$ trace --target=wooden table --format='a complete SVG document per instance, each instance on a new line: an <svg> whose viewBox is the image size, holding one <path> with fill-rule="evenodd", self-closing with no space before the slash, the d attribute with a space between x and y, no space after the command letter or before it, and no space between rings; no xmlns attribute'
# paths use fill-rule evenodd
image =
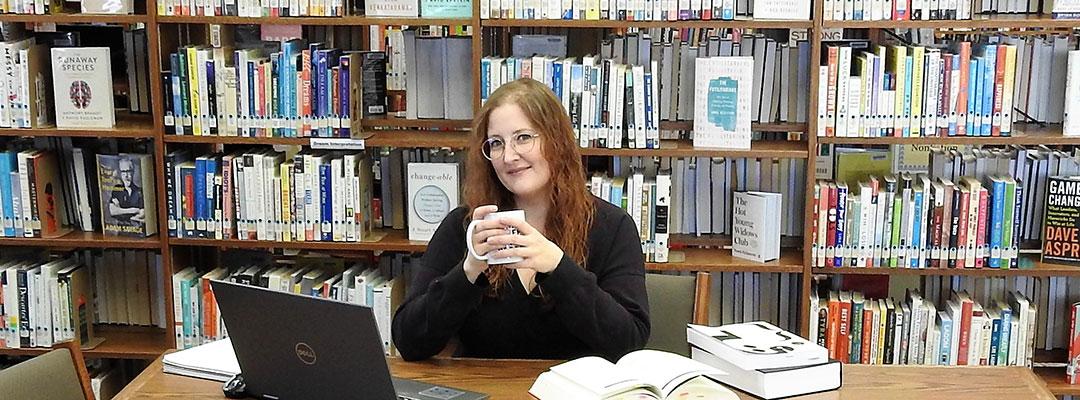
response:
<svg viewBox="0 0 1080 400"><path fill-rule="evenodd" d="M840 390L795 398L799 400L860 400L864 399L887 400L919 400L923 399L976 400L1051 400L1055 399L1045 385L1030 369L1015 367L965 367L844 365L843 386ZM396 376L486 393L493 399L529 399L528 389L538 375L556 362L550 361L453 359L440 359L421 362L406 362L392 358L390 365L392 373ZM162 373L161 358L158 358L118 395L117 400L136 399L223 399L220 382L203 380ZM755 397L739 393L743 399L751 400Z"/></svg>

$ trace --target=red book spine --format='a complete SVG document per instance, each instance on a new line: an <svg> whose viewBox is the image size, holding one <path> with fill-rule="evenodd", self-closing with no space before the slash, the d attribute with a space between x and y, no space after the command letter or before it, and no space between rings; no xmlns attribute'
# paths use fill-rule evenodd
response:
<svg viewBox="0 0 1080 400"><path fill-rule="evenodd" d="M996 57L993 107L991 136L1001 136L1002 114L1004 92L1004 87L1006 56L1006 47L998 45L997 48Z"/></svg>
<svg viewBox="0 0 1080 400"><path fill-rule="evenodd" d="M840 319L840 301L831 298L828 304L828 327L826 339L826 346L828 349L830 359L839 359L838 350Z"/></svg>
<svg viewBox="0 0 1080 400"><path fill-rule="evenodd" d="M850 359L851 331L850 327L851 319L851 303L847 301L840 302L840 310L837 347L837 355L841 361L846 363Z"/></svg>
<svg viewBox="0 0 1080 400"><path fill-rule="evenodd" d="M828 222L828 230L826 236L827 249L826 256L826 266L834 266L835 257L837 217L837 202L838 200L837 189L835 185L831 184L829 185Z"/></svg>
<svg viewBox="0 0 1080 400"><path fill-rule="evenodd" d="M967 247L968 212L970 203L970 193L967 191L962 191L961 197L959 225L957 241L958 245L958 249L961 249L957 256L956 268L967 268L964 255Z"/></svg>
<svg viewBox="0 0 1080 400"><path fill-rule="evenodd" d="M873 328L875 324L873 317L873 311L869 308L863 308L862 343L861 348L862 353L860 359L862 364L871 364L872 362L871 354L873 333ZM868 303L871 300L867 300Z"/></svg>
<svg viewBox="0 0 1080 400"><path fill-rule="evenodd" d="M970 344L970 338L973 302L967 300L961 300L961 318L959 327L960 331L959 344L957 360L957 365L968 365L968 356Z"/></svg>

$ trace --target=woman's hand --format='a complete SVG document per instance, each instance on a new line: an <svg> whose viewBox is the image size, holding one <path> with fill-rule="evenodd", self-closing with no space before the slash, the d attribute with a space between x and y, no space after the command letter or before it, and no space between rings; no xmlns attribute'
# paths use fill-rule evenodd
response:
<svg viewBox="0 0 1080 400"><path fill-rule="evenodd" d="M493 258L516 257L521 257L523 261L502 265L508 268L532 269L541 273L549 273L557 267L564 254L560 248L544 236L536 229L525 221L511 218L501 218L495 221L501 226L507 226L516 228L519 234L508 234L504 231L487 239L487 243L491 248L500 249L488 255ZM518 247L508 249L502 249L507 245L514 245Z"/></svg>
<svg viewBox="0 0 1080 400"><path fill-rule="evenodd" d="M506 234L505 228L497 221L487 221L483 219L490 213L498 211L498 207L494 205L488 205L475 208L472 213L472 221L479 221L473 231L473 235L465 239L472 241L473 247L477 254L484 255L498 248L489 243L488 239L493 236ZM467 255L463 268L467 277L470 282L475 283L477 277L488 268L487 261L476 259L471 252L466 251Z"/></svg>

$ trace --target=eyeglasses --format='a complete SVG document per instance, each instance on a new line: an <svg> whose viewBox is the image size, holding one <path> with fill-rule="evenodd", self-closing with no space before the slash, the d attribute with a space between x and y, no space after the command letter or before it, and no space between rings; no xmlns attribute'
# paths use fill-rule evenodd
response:
<svg viewBox="0 0 1080 400"><path fill-rule="evenodd" d="M535 144L536 140L540 135L536 133L527 131L522 131L512 135L510 144L515 151L519 153L526 153L532 150ZM502 138L496 137L486 139L483 145L482 152L486 159L491 160L503 157L506 145Z"/></svg>

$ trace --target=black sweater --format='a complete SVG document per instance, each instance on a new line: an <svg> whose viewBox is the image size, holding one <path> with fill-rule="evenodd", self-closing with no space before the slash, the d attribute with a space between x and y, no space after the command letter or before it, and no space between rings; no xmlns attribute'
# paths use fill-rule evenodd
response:
<svg viewBox="0 0 1080 400"><path fill-rule="evenodd" d="M469 357L567 359L588 355L598 355L613 361L631 351L642 348L648 339L650 327L644 276L644 264L640 239L630 216L619 208L594 196L594 221L588 234L587 271L565 255L556 269L547 274L536 273L538 289L527 295L518 277L512 274L508 284L501 288L497 298L487 295L489 282L483 273L473 283L469 282L462 267L466 254L464 217L471 211L461 207L450 212L434 234L421 261L415 268L406 299L394 315L392 329L394 343L405 361L424 359L439 353L454 335L461 341L456 355Z"/></svg>

